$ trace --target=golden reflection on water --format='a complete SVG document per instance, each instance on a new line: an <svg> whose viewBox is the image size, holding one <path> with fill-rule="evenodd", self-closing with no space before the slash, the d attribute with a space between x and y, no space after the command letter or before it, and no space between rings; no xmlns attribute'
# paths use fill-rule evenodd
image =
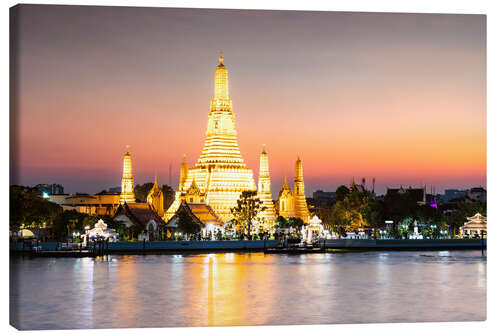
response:
<svg viewBox="0 0 500 333"><path fill-rule="evenodd" d="M214 299L215 299L214 290L215 275L214 271L215 267L215 262L213 257L209 255L208 260L208 291L207 295L208 299L208 307L207 305L208 312L207 317L208 315L208 325L213 326L211 325L215 325L214 317L215 307L216 305Z"/></svg>
<svg viewBox="0 0 500 333"><path fill-rule="evenodd" d="M14 316L24 323L22 329L204 326L355 323L378 322L484 320L486 313L486 263L475 251L450 253L420 253L408 252L288 255L265 255L261 253L232 253L165 255L119 255L96 259L57 260L45 259L15 262L17 287L11 289L12 308L21 310ZM66 276L69 267L73 273ZM43 306L36 302L44 299Z"/></svg>
<svg viewBox="0 0 500 333"><path fill-rule="evenodd" d="M113 270L113 275L109 280L114 281L117 295L120 299L120 301L114 302L114 307L112 315L122 320L123 327L134 327L136 323L135 319L140 315L136 312L141 310L139 307L133 305L138 296L137 289L138 280L137 282L138 267L130 262L133 260L133 256L125 255L116 263L117 268ZM108 293L107 297L114 297L116 296ZM101 306L98 307L102 310Z"/></svg>
<svg viewBox="0 0 500 333"><path fill-rule="evenodd" d="M259 320L266 322L272 313L275 299L274 290L270 286L274 285L275 269L271 263L272 257L265 258L263 254L248 254L218 253L204 256L186 256L185 261L189 267L185 272L184 281L189 287L182 290L182 299L185 299L184 306L188 307L188 312L206 315L206 317L197 318L201 325L241 325L253 320L258 316ZM247 311L249 307L253 308L252 312Z"/></svg>

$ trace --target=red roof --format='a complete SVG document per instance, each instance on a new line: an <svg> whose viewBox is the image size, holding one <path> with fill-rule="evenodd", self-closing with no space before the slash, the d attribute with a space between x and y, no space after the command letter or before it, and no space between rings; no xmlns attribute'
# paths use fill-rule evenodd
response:
<svg viewBox="0 0 500 333"><path fill-rule="evenodd" d="M150 220L154 220L160 228L165 225L164 221L151 206L147 203L125 203L120 205L115 215L116 216L121 214L125 215L130 218L133 222L140 225L145 228L147 224Z"/></svg>

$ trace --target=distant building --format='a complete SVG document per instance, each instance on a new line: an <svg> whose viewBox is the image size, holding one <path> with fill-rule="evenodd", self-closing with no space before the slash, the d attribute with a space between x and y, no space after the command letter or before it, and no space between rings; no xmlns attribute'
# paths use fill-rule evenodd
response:
<svg viewBox="0 0 500 333"><path fill-rule="evenodd" d="M64 194L64 188L62 185L58 184L39 184L35 186L36 189L45 196L50 195L55 195Z"/></svg>
<svg viewBox="0 0 500 333"><path fill-rule="evenodd" d="M50 195L48 198L49 201L59 204L65 210L74 210L81 213L85 213L90 215L113 216L120 203L120 194L116 193L100 192L99 194L91 195L87 194L63 195Z"/></svg>
<svg viewBox="0 0 500 333"><path fill-rule="evenodd" d="M419 205L423 205L427 203L426 187L420 188L411 188L413 187L403 188L402 186L399 188L387 188L387 191L386 196L407 195L409 196L412 201L418 203Z"/></svg>
<svg viewBox="0 0 500 333"><path fill-rule="evenodd" d="M322 207L334 205L336 192L326 192L322 190L318 190L314 192L313 193L313 200L315 207Z"/></svg>
<svg viewBox="0 0 500 333"><path fill-rule="evenodd" d="M487 193L485 189L481 187L476 187L469 189L469 191L467 192L467 196L471 199L478 201L482 203L485 203L487 199L486 193Z"/></svg>
<svg viewBox="0 0 500 333"><path fill-rule="evenodd" d="M444 195L441 197L443 202L450 202L451 200L456 199L463 197L467 195L467 190L449 189L445 189L444 191Z"/></svg>
<svg viewBox="0 0 500 333"><path fill-rule="evenodd" d="M68 194L52 194L47 197L48 200L57 204L62 205L63 205L66 199L67 198L71 196Z"/></svg>
<svg viewBox="0 0 500 333"><path fill-rule="evenodd" d="M375 191L375 178L372 178L372 183L371 190L370 190L368 184L367 186L366 180L363 176L361 183L362 184L356 184L354 177L353 178L351 184L349 187L350 191L357 190L355 191L362 192L371 192L373 197L375 197L376 196Z"/></svg>
<svg viewBox="0 0 500 333"><path fill-rule="evenodd" d="M118 187L112 187L108 189L108 192L115 192L120 193L121 191L121 186L116 186Z"/></svg>

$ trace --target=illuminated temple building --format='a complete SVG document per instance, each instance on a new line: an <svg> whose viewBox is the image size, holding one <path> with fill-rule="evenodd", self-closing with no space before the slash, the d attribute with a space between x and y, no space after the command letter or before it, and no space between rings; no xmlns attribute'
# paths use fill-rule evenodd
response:
<svg viewBox="0 0 500 333"><path fill-rule="evenodd" d="M162 218L164 212L163 205L163 193L158 185L156 174L154 184L152 188L149 192L146 198L146 202L136 202L134 191L134 183L132 169L132 161L128 145L127 150L124 156L123 163L123 171L121 184L120 203L113 217L113 221L118 221L128 228L134 225L147 233L143 236L145 240L153 240L158 239L160 230L166 226L165 222Z"/></svg>
<svg viewBox="0 0 500 333"><path fill-rule="evenodd" d="M263 222L267 229L273 228L276 215L271 192L271 182L270 177L268 155L264 146L260 156L260 164L258 184L258 197L262 202L261 207L266 207L263 211L258 214L257 218Z"/></svg>
<svg viewBox="0 0 500 333"><path fill-rule="evenodd" d="M164 215L164 210L163 206L164 198L163 192L160 188L157 181L157 176L155 173L155 178L153 186L149 192L147 196L146 201L157 213L160 217Z"/></svg>
<svg viewBox="0 0 500 333"><path fill-rule="evenodd" d="M214 92L211 100L205 142L200 156L194 167L188 168L185 156L181 166L179 184L174 201L167 210L164 216L165 221L169 221L181 207L183 203L208 205L222 222L226 222L234 218L230 211L235 206L242 192L247 190L256 191L259 198L266 209L258 215L258 222L263 222L263 226L268 230L273 228L277 210L274 205L271 193L271 184L268 155L264 147L260 155L260 167L257 187L255 183L252 170L246 167L238 146L235 118L232 107L232 101L229 96L228 83L228 72L223 62L222 52L215 73ZM285 217L300 217L307 223L309 216L304 191L302 164L299 158L296 163L296 175L294 185L294 193L290 192L290 200L289 213Z"/></svg>
<svg viewBox="0 0 500 333"><path fill-rule="evenodd" d="M230 210L236 203L242 192L246 190L256 190L252 170L246 167L238 147L235 120L235 116L232 109L232 101L229 96L228 89L228 72L223 63L222 52L215 73L214 94L211 100L205 142L201 155L194 167L188 168L184 160L181 169L179 187L174 201L167 211L167 218L172 217L180 206L181 202L206 203L211 207L222 221L226 222L233 217Z"/></svg>
<svg viewBox="0 0 500 333"><path fill-rule="evenodd" d="M128 145L127 149L123 159L123 173L122 175L121 186L120 203L134 203L135 201L134 186L134 182L132 172L132 161Z"/></svg>
<svg viewBox="0 0 500 333"><path fill-rule="evenodd" d="M302 219L306 223L308 223L310 218L310 213L308 209L305 195L305 191L303 175L303 169L302 162L298 156L295 166L295 170L294 189L292 193L285 177L284 184L280 190L277 203L279 215L286 218L293 217Z"/></svg>

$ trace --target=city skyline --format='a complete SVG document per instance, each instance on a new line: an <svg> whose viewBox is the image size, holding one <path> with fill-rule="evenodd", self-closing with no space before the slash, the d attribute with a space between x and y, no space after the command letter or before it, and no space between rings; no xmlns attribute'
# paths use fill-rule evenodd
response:
<svg viewBox="0 0 500 333"><path fill-rule="evenodd" d="M104 7L31 6L22 8L20 16L19 57L17 118L13 132L15 155L10 167L16 171L11 181L27 185L42 183L61 183L71 192L95 192L119 185L124 147L130 144L135 184L153 182L155 170L160 184L169 183L171 164L172 189L177 187L180 164L185 153L189 167L194 165L202 148L217 56L222 49L229 72L229 93L233 100L239 144L246 165L252 169L257 181L260 150L265 143L268 152L273 197L277 195L285 177L292 180L297 153L303 161L306 195L316 190L334 191L338 186L365 177L370 189L372 177L376 178L376 192L384 193L386 187L428 185L441 192L446 188L486 187L485 15L402 14L184 9Z"/></svg>

